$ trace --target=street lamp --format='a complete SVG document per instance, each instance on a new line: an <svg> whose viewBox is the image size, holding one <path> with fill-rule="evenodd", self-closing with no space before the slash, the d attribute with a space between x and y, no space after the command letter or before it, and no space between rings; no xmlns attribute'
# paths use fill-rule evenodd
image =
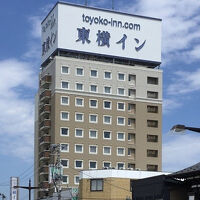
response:
<svg viewBox="0 0 200 200"><path fill-rule="evenodd" d="M188 130L200 133L200 128L192 127L186 127L188 126L178 124L178 125L173 126L170 130L171 131L178 132L182 132L186 130Z"/></svg>

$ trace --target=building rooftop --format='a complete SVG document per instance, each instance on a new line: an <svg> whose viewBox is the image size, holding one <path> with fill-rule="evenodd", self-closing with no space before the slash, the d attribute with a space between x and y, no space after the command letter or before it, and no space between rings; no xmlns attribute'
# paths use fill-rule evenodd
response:
<svg viewBox="0 0 200 200"><path fill-rule="evenodd" d="M184 169L171 174L170 176L176 178L186 178L194 176L199 176L200 170L200 162L196 164Z"/></svg>
<svg viewBox="0 0 200 200"><path fill-rule="evenodd" d="M171 173L167 172L158 172L150 171L132 170L124 170L108 169L104 169L102 170L84 170L80 172L80 179L87 179L104 178L121 178L136 179L140 179L145 178L162 175L168 175Z"/></svg>

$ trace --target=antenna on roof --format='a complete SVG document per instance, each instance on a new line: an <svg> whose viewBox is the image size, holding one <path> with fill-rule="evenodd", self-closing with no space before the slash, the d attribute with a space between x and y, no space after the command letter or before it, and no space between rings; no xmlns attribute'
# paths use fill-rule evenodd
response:
<svg viewBox="0 0 200 200"><path fill-rule="evenodd" d="M85 0L85 6L87 6L87 2L88 4L87 0Z"/></svg>
<svg viewBox="0 0 200 200"><path fill-rule="evenodd" d="M114 10L114 0L112 0L112 10Z"/></svg>

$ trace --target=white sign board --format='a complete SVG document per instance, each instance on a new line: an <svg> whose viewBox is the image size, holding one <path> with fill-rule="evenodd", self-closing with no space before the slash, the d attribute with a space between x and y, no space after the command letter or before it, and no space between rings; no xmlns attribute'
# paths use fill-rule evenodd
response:
<svg viewBox="0 0 200 200"><path fill-rule="evenodd" d="M137 16L111 11L80 6L73 5L65 3L57 3L53 10L49 14L46 19L42 23L42 63L57 49L101 55L130 59L147 62L160 63L161 61L161 20L152 18Z"/></svg>
<svg viewBox="0 0 200 200"><path fill-rule="evenodd" d="M10 199L13 200L18 200L18 189L16 189L13 187L18 185L18 177L11 177L10 180Z"/></svg>

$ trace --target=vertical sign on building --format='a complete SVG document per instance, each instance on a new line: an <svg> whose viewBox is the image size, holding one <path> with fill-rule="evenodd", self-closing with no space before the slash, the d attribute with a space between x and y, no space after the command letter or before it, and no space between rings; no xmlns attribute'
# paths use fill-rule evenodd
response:
<svg viewBox="0 0 200 200"><path fill-rule="evenodd" d="M10 200L18 200L18 194L19 196L18 191L17 187L15 190L14 186L17 186L19 182L19 178L17 177L11 177L10 180Z"/></svg>

